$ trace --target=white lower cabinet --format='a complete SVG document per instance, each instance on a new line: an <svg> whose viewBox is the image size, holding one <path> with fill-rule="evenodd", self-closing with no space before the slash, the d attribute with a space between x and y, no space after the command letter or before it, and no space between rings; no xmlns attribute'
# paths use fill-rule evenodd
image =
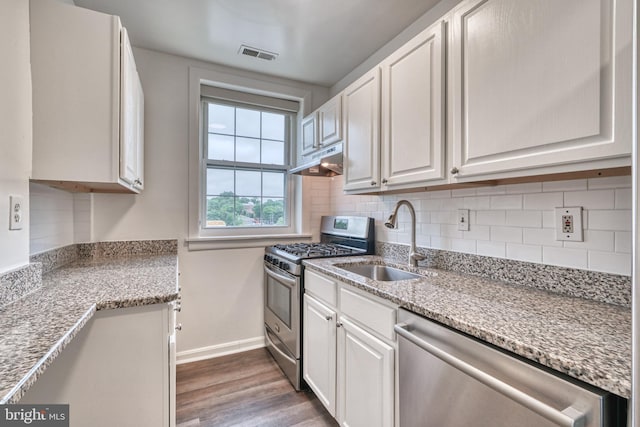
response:
<svg viewBox="0 0 640 427"><path fill-rule="evenodd" d="M303 371L303 377L332 416L336 417L336 313L312 297L306 294L304 298L304 333L303 352L304 356Z"/></svg>
<svg viewBox="0 0 640 427"><path fill-rule="evenodd" d="M376 427L393 426L394 416L394 362L395 348L363 330L345 318L341 316L338 340L340 344L339 349L338 395L340 396L338 422L343 426L359 426Z"/></svg>
<svg viewBox="0 0 640 427"><path fill-rule="evenodd" d="M23 404L70 404L70 426L75 427L149 426L170 427L175 425L175 406L175 399L170 397L175 394L175 353L172 348L175 338L171 304L157 304L148 306L98 311L40 377L19 402Z"/></svg>
<svg viewBox="0 0 640 427"><path fill-rule="evenodd" d="M303 377L322 403L343 427L393 427L395 418L395 356L396 346L395 335L391 332L396 321L397 306L355 289L350 286L307 269L305 280L310 286L306 287L303 306Z"/></svg>

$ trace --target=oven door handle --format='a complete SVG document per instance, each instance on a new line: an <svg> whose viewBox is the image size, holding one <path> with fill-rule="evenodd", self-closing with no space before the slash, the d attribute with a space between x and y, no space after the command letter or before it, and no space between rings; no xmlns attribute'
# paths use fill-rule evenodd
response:
<svg viewBox="0 0 640 427"><path fill-rule="evenodd" d="M292 358L288 355L283 352L272 340L269 336L271 332L267 329L265 329L265 337L268 342L271 346L273 348L283 357L291 363L294 364L298 363L296 361L296 360Z"/></svg>
<svg viewBox="0 0 640 427"><path fill-rule="evenodd" d="M267 275L280 282L288 285L292 288L296 286L296 279L294 278L288 277L277 273L272 270L265 265L264 270Z"/></svg>

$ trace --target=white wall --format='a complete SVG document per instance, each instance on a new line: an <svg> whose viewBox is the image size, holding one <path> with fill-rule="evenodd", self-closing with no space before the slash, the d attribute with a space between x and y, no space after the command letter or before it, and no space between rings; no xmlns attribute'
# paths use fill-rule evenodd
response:
<svg viewBox="0 0 640 427"><path fill-rule="evenodd" d="M332 210L338 214L368 215L376 218L376 239L380 241L410 244L410 218L405 208L400 209L398 230L390 230L382 225L399 199L407 199L415 206L417 218L417 245L474 254L626 275L631 273L631 176L618 177L493 186L464 189L377 196L347 196L342 193L342 178L333 178L332 193ZM555 240L554 207L583 206L584 242L563 242ZM470 231L457 231L456 210L461 208L470 209Z"/></svg>
<svg viewBox="0 0 640 427"><path fill-rule="evenodd" d="M0 54L2 58L0 69L0 273L28 263L29 257L29 191L28 180L31 169L32 127L31 113L32 109L31 92L29 17L29 2L22 0L3 0L0 4ZM24 199L24 228L18 231L9 231L9 195L22 195Z"/></svg>

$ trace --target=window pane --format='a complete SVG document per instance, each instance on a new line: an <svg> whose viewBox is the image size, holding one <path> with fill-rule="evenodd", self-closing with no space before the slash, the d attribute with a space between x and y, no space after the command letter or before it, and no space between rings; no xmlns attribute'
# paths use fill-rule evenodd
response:
<svg viewBox="0 0 640 427"><path fill-rule="evenodd" d="M286 219L284 213L284 199L272 198L264 198L262 204L258 210L260 217L260 221L262 225L282 225L286 224Z"/></svg>
<svg viewBox="0 0 640 427"><path fill-rule="evenodd" d="M262 163L267 164L284 165L284 142L274 141L270 141L262 140Z"/></svg>
<svg viewBox="0 0 640 427"><path fill-rule="evenodd" d="M234 107L209 103L208 106L209 115L208 126L208 132L212 132L229 135L233 135L235 132L235 126Z"/></svg>
<svg viewBox="0 0 640 427"><path fill-rule="evenodd" d="M208 134L208 158L214 160L219 160L234 161L234 137L232 136L215 134Z"/></svg>
<svg viewBox="0 0 640 427"><path fill-rule="evenodd" d="M285 137L285 116L281 114L262 112L262 139L269 139L281 141L284 141Z"/></svg>
<svg viewBox="0 0 640 427"><path fill-rule="evenodd" d="M285 174L278 172L264 172L263 175L263 193L262 193L264 197L273 197L284 198L284 178Z"/></svg>
<svg viewBox="0 0 640 427"><path fill-rule="evenodd" d="M236 137L236 161L241 162L260 163L260 140L258 139Z"/></svg>
<svg viewBox="0 0 640 427"><path fill-rule="evenodd" d="M260 138L260 113L259 111L236 108L236 123L237 129L236 134L239 136Z"/></svg>
<svg viewBox="0 0 640 427"><path fill-rule="evenodd" d="M236 197L236 216L239 223L243 226L254 226L259 225L259 221L257 219L255 214L254 209L259 199L254 197Z"/></svg>
<svg viewBox="0 0 640 427"><path fill-rule="evenodd" d="M234 195L234 171L229 169L225 169L207 168L207 185L206 192L208 196L215 196L219 195L232 196Z"/></svg>
<svg viewBox="0 0 640 427"><path fill-rule="evenodd" d="M260 196L261 192L261 172L255 171L238 170L236 173L237 182L236 183L236 195L241 196Z"/></svg>
<svg viewBox="0 0 640 427"><path fill-rule="evenodd" d="M206 223L206 227L220 227L238 225L236 224L235 209L235 198L231 196L225 197L216 196L214 197L207 197Z"/></svg>

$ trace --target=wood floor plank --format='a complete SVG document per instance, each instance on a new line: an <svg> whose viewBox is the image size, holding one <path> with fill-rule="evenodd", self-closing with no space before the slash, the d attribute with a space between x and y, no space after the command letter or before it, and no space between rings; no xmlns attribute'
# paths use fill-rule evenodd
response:
<svg viewBox="0 0 640 427"><path fill-rule="evenodd" d="M176 424L186 427L223 427L227 426L258 427L293 427L338 426L312 392L308 391L296 392L265 348L245 352L177 366L177 407Z"/></svg>

